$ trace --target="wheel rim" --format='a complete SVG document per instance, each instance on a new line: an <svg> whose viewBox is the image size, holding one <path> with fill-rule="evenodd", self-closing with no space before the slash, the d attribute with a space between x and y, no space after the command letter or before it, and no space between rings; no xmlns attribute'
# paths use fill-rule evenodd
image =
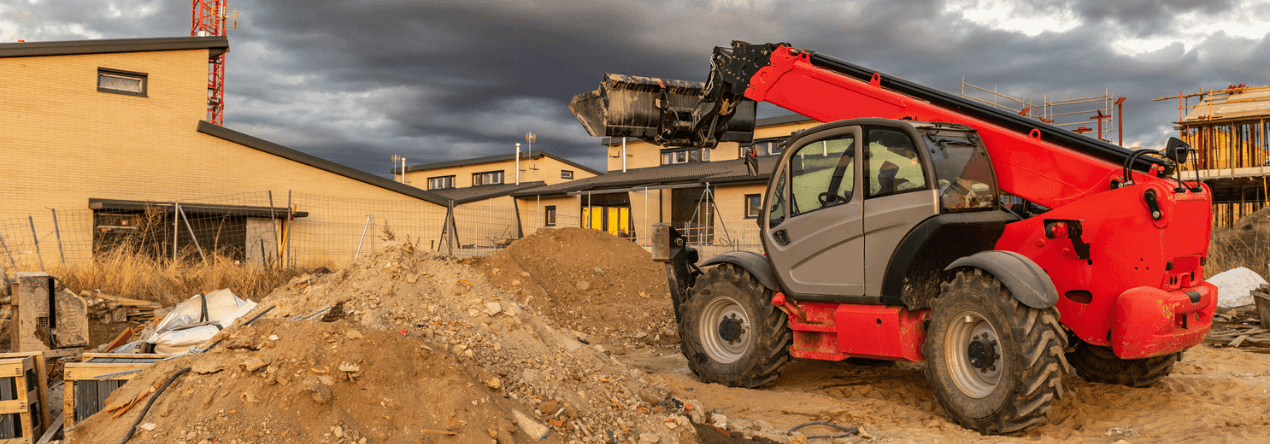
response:
<svg viewBox="0 0 1270 444"><path fill-rule="evenodd" d="M726 297L720 297L711 301L705 306L700 318L699 333L704 350L710 358L720 363L727 364L737 361L743 357L749 349L752 330L749 319L743 308L736 300Z"/></svg>
<svg viewBox="0 0 1270 444"><path fill-rule="evenodd" d="M998 334L982 315L968 310L955 317L946 333L944 344L947 368L953 381L965 395L975 398L984 398L991 394L998 385L1004 364Z"/></svg>

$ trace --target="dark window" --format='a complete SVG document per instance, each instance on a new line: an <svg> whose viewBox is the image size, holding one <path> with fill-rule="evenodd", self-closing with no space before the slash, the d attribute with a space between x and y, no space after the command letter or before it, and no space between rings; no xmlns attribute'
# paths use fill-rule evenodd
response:
<svg viewBox="0 0 1270 444"><path fill-rule="evenodd" d="M745 214L745 218L749 219L753 218L757 218L761 210L762 203L760 194L750 194L744 196Z"/></svg>
<svg viewBox="0 0 1270 444"><path fill-rule="evenodd" d="M556 226L556 206L545 206L544 218L545 216L544 225L547 226Z"/></svg>
<svg viewBox="0 0 1270 444"><path fill-rule="evenodd" d="M97 90L101 92L138 96L147 96L147 74L116 70L103 68L99 68Z"/></svg>
<svg viewBox="0 0 1270 444"><path fill-rule="evenodd" d="M699 149L674 149L662 150L662 165L666 165L686 163L703 162L710 162L710 150L705 148Z"/></svg>
<svg viewBox="0 0 1270 444"><path fill-rule="evenodd" d="M811 142L797 149L789 159L790 169L791 217L848 202L852 199L854 184L854 157L855 135L844 135L834 138Z"/></svg>
<svg viewBox="0 0 1270 444"><path fill-rule="evenodd" d="M445 176L428 178L428 190L443 189L454 188L454 182L455 176L451 175L449 176Z"/></svg>
<svg viewBox="0 0 1270 444"><path fill-rule="evenodd" d="M504 171L491 171L493 172L474 173L472 178L473 186L490 185L503 184Z"/></svg>
<svg viewBox="0 0 1270 444"><path fill-rule="evenodd" d="M561 176L559 176L563 179L573 179L574 175L573 171L569 170L561 170Z"/></svg>
<svg viewBox="0 0 1270 444"><path fill-rule="evenodd" d="M920 157L909 136L901 131L889 128L872 128L867 131L867 143L864 154L868 191L867 197L878 197L928 189L928 186Z"/></svg>

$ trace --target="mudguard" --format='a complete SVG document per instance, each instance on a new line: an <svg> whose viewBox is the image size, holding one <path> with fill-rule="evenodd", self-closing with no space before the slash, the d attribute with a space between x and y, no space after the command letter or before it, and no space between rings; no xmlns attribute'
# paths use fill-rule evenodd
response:
<svg viewBox="0 0 1270 444"><path fill-rule="evenodd" d="M1000 250L991 250L977 253L957 260L944 269L948 271L964 267L970 267L982 269L1000 280L1021 303L1035 309L1045 309L1054 306L1058 300L1058 293L1052 281L1042 268L1028 258L1018 253Z"/></svg>
<svg viewBox="0 0 1270 444"><path fill-rule="evenodd" d="M782 291L776 274L765 256L757 253L746 251L731 251L712 257L698 265L703 267L725 263L736 265L746 270L758 280L763 286L776 292Z"/></svg>

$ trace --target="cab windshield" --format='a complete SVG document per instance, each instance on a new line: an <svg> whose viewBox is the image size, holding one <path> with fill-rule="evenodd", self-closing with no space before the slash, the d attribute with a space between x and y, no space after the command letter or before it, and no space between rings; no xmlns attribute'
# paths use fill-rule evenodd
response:
<svg viewBox="0 0 1270 444"><path fill-rule="evenodd" d="M979 138L971 133L960 131L935 129L927 132L924 138L929 150L937 179L941 206L945 212L971 211L997 208L997 190L990 159Z"/></svg>

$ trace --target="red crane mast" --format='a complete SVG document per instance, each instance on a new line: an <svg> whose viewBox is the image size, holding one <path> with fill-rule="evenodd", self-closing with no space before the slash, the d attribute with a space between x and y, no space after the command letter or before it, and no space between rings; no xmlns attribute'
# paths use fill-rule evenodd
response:
<svg viewBox="0 0 1270 444"><path fill-rule="evenodd" d="M227 0L193 0L192 9L191 36L226 36L226 23ZM221 54L209 60L207 115L207 121L219 126L223 125L225 62L225 54Z"/></svg>

